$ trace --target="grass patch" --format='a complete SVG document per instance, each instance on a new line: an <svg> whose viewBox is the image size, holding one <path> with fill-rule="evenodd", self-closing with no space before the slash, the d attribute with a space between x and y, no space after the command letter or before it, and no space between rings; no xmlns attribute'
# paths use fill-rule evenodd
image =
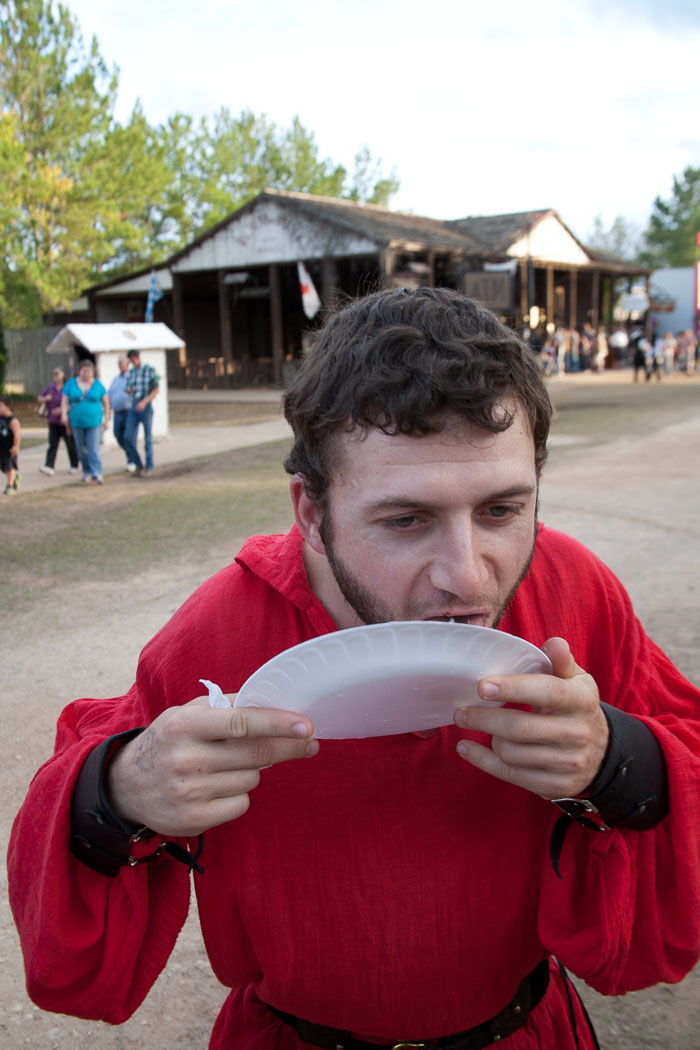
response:
<svg viewBox="0 0 700 1050"><path fill-rule="evenodd" d="M27 608L46 593L80 580L109 583L156 568L197 563L204 550L225 549L235 536L288 530L292 520L286 475L280 465L289 443L277 442L160 468L157 479L110 478L103 489L85 486L31 493L4 508L3 533L5 569L1 594L5 604Z"/></svg>
<svg viewBox="0 0 700 1050"><path fill-rule="evenodd" d="M227 425L248 424L278 419L281 415L280 399L267 402L200 401L170 401L168 406L170 423L174 425Z"/></svg>
<svg viewBox="0 0 700 1050"><path fill-rule="evenodd" d="M192 401L169 400L168 411L170 423L174 425L234 425L266 421L279 418L281 414L280 400L271 397L269 401L218 401L214 400ZM38 415L36 411L37 404L34 398L20 398L14 397L14 413L23 427L38 427L47 428L46 420Z"/></svg>

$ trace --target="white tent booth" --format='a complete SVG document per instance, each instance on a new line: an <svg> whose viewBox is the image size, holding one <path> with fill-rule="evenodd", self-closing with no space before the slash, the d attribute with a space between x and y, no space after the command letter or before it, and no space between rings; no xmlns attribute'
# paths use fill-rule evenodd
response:
<svg viewBox="0 0 700 1050"><path fill-rule="evenodd" d="M78 323L65 326L47 347L47 352L74 353L73 372L77 372L78 363L87 356L95 360L97 377L108 391L113 378L119 373L118 359L130 350L139 350L141 363L151 365L160 377L158 396L153 400L153 438L167 436L169 427L167 371L166 352L170 350L184 350L185 342L163 323ZM107 446L116 444L111 425L104 433L103 443Z"/></svg>

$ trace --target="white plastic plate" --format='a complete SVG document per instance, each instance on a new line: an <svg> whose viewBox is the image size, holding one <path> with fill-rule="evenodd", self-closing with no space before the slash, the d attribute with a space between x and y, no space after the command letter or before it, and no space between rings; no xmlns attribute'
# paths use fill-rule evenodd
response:
<svg viewBox="0 0 700 1050"><path fill-rule="evenodd" d="M455 709L472 704L501 706L478 698L477 681L489 675L543 673L552 674L550 659L536 646L506 633L482 627L444 621L402 621L352 628L317 637L280 653L257 670L242 686L233 705L278 709L306 715L313 721L315 737L329 739L360 738L429 730L453 723Z"/></svg>

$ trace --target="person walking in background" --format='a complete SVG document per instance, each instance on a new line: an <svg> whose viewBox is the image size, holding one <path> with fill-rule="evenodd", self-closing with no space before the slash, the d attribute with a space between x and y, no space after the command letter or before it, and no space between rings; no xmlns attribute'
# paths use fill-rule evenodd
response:
<svg viewBox="0 0 700 1050"><path fill-rule="evenodd" d="M569 331L570 345L570 367L566 369L577 373L580 369L580 348L581 338L579 333L574 327Z"/></svg>
<svg viewBox="0 0 700 1050"><path fill-rule="evenodd" d="M580 349L580 367L581 371L592 369L595 353L595 332L591 324L587 322L584 326L581 336Z"/></svg>
<svg viewBox="0 0 700 1050"><path fill-rule="evenodd" d="M606 366L609 350L606 332L606 328L601 325L598 329L594 340L592 356L592 370L596 372L603 372Z"/></svg>
<svg viewBox="0 0 700 1050"><path fill-rule="evenodd" d="M647 368L647 353L650 348L650 343L646 338L642 329L636 329L631 333L630 344L633 349L633 381L638 383L639 379L638 375L640 370L644 371L645 378L648 379Z"/></svg>
<svg viewBox="0 0 700 1050"><path fill-rule="evenodd" d="M110 417L110 406L107 392L102 384L95 376L95 365L90 359L83 359L80 363L77 377L72 378L64 385L61 406L61 419L64 426L69 427L74 437L76 447L83 471L83 482L94 481L102 485L103 475L100 448L101 431L108 426Z"/></svg>
<svg viewBox="0 0 700 1050"><path fill-rule="evenodd" d="M18 419L13 415L13 406L11 400L6 397L0 397L0 468L5 473L7 481L4 491L4 495L14 495L18 491L21 478L18 469L18 456L21 440L21 426Z"/></svg>
<svg viewBox="0 0 700 1050"><path fill-rule="evenodd" d="M659 382L662 380L665 363L665 345L663 337L657 336L653 343L650 360L649 379L653 377Z"/></svg>
<svg viewBox="0 0 700 1050"><path fill-rule="evenodd" d="M695 375L697 346L697 340L691 329L686 329L681 334L679 341L679 366L686 375L690 376Z"/></svg>
<svg viewBox="0 0 700 1050"><path fill-rule="evenodd" d="M70 464L69 472L74 475L78 471L78 457L73 436L67 429L61 421L61 405L66 373L59 367L53 369L52 378L52 383L46 386L37 397L38 404L46 406L49 441L44 465L39 467L40 472L49 476L53 476L58 447L61 439L65 442Z"/></svg>
<svg viewBox="0 0 700 1050"><path fill-rule="evenodd" d="M677 346L676 339L671 331L665 333L662 344L663 354L663 367L666 376L670 376L675 369Z"/></svg>
<svg viewBox="0 0 700 1050"><path fill-rule="evenodd" d="M129 364L128 357L120 356L118 360L119 374L113 379L109 389L109 399L113 415L113 430L115 438L120 447L126 452L125 435L129 410L133 402L133 398L127 392ZM127 453L127 470L129 468Z"/></svg>
<svg viewBox="0 0 700 1050"><path fill-rule="evenodd" d="M564 374L567 370L566 364L567 362L567 356L569 349L569 332L563 326L559 325L554 332L553 343L555 349L556 371L557 375Z"/></svg>
<svg viewBox="0 0 700 1050"><path fill-rule="evenodd" d="M159 376L149 364L142 364L139 351L130 349L127 355L133 367L128 374L126 390L133 400L128 412L124 440L124 445L127 455L127 469L130 473L141 474L144 466L137 448L138 425L143 424L145 455L145 473L150 474L154 468L152 430L153 411L152 403L159 392Z"/></svg>

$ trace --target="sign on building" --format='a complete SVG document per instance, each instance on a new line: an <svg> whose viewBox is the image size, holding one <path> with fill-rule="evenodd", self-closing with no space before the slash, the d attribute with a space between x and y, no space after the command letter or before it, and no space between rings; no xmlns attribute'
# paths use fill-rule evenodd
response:
<svg viewBox="0 0 700 1050"><path fill-rule="evenodd" d="M464 291L466 295L492 309L505 311L512 308L512 279L510 274L506 272L475 272L464 274Z"/></svg>

